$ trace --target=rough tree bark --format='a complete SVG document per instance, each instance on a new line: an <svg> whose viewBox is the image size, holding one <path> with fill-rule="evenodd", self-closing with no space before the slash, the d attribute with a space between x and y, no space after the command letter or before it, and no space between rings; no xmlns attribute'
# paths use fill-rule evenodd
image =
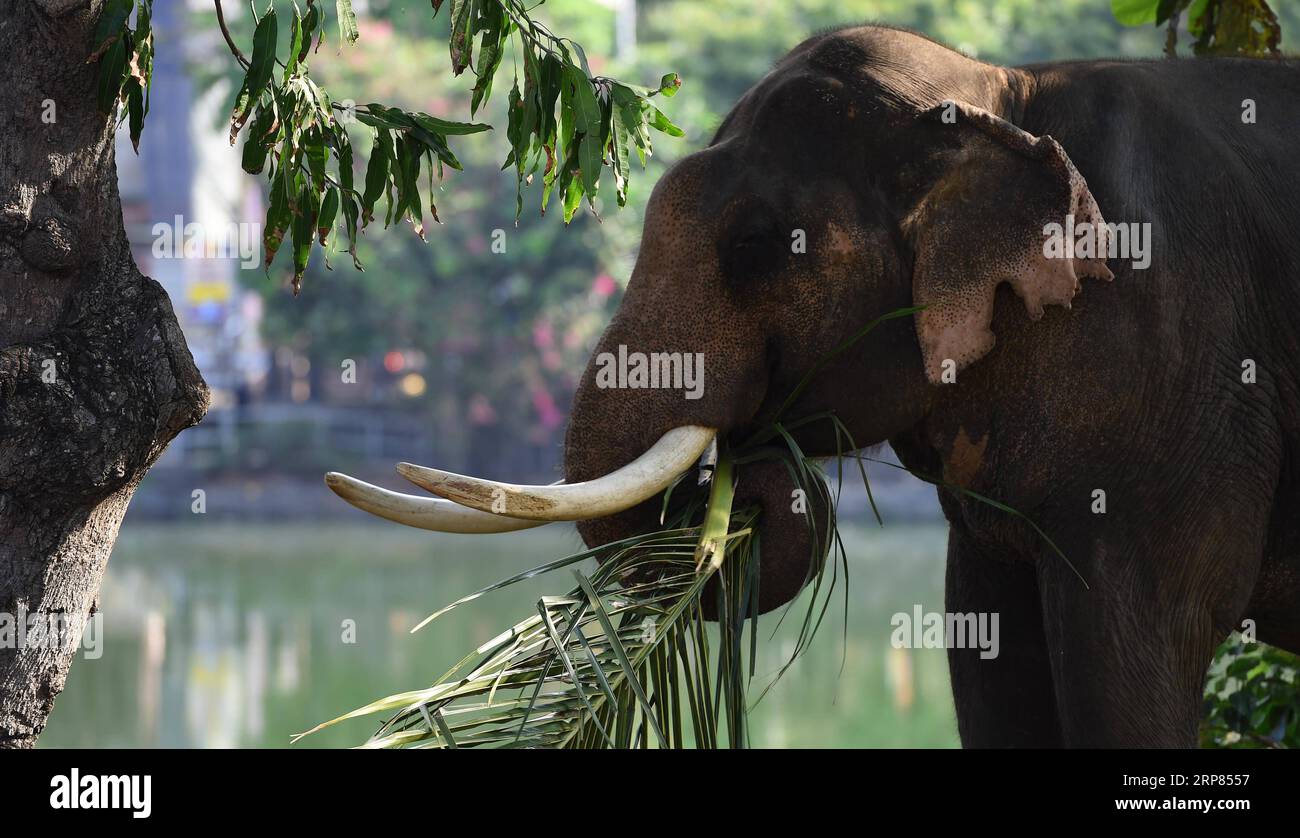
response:
<svg viewBox="0 0 1300 838"><path fill-rule="evenodd" d="M37 640L19 646L0 626L0 747L32 747L65 683L80 638L79 621L97 610L99 586L127 504L141 478L174 436L203 418L209 391L194 364L163 288L140 273L131 258L118 194L112 121L95 107L96 65L86 63L91 32L104 0L4 0L0 5L0 49L5 65L0 105L7 129L0 135L0 615L64 618L74 629L60 644ZM54 122L42 120L53 104Z"/></svg>

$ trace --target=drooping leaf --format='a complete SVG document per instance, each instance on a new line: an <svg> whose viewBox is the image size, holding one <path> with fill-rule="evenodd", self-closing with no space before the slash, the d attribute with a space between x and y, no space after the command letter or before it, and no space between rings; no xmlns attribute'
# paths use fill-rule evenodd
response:
<svg viewBox="0 0 1300 838"><path fill-rule="evenodd" d="M143 92L138 82L133 80L128 83L128 95L127 99L129 115L129 132L134 152L138 154L145 113L144 112Z"/></svg>
<svg viewBox="0 0 1300 838"><path fill-rule="evenodd" d="M252 123L242 151L241 165L244 170L252 174L258 174L263 170L270 145L267 137L276 122L275 112L273 106L263 106L258 109Z"/></svg>
<svg viewBox="0 0 1300 838"><path fill-rule="evenodd" d="M361 201L363 224L369 223L373 218L374 205L383 193L387 184L390 164L391 135L387 128L377 129L370 156L367 170L364 193Z"/></svg>
<svg viewBox="0 0 1300 838"><path fill-rule="evenodd" d="M249 68L246 74L232 117L230 136L230 143L233 145L239 132L251 114L252 110L269 83L275 68L276 55L277 25L275 12L273 6L259 21L254 34L254 46Z"/></svg>
<svg viewBox="0 0 1300 838"><path fill-rule="evenodd" d="M292 221L292 214L289 208L288 194L292 187L293 179L291 171L282 161L276 177L271 183L270 198L263 233L264 265L269 275L269 268L273 262Z"/></svg>
<svg viewBox="0 0 1300 838"><path fill-rule="evenodd" d="M615 111L614 117L619 123L636 149L641 165L645 166L647 157L651 152L652 148L641 100L631 89L623 85L615 85L611 92L612 105Z"/></svg>
<svg viewBox="0 0 1300 838"><path fill-rule="evenodd" d="M321 11L314 5L317 0L308 0L308 6L307 11L303 18L302 29L302 43L295 60L300 64L305 61L311 50L311 44L313 36L318 37L318 47L320 34L318 30L322 21Z"/></svg>
<svg viewBox="0 0 1300 838"><path fill-rule="evenodd" d="M581 69L570 65L568 71L574 87L574 94L573 105L576 116L576 130L581 133L598 132L601 120L600 107L589 77Z"/></svg>
<svg viewBox="0 0 1300 838"><path fill-rule="evenodd" d="M326 170L329 154L328 149L325 144L325 135L319 126L313 125L306 134L303 148L309 171L311 183L318 193L324 190L326 186Z"/></svg>
<svg viewBox="0 0 1300 838"><path fill-rule="evenodd" d="M620 207L625 206L627 198L627 192L630 163L629 148L633 140L620 112L612 116L611 157L610 162L615 181L616 198Z"/></svg>
<svg viewBox="0 0 1300 838"><path fill-rule="evenodd" d="M348 251L352 258L354 266L357 270L364 270L357 256L356 250L357 242L357 234L359 227L359 205L354 195L350 193L344 193L342 197L342 206L349 246Z"/></svg>
<svg viewBox="0 0 1300 838"><path fill-rule="evenodd" d="M487 2L482 6L481 15L476 19L481 32L480 48L477 63L477 79L472 91L471 104L471 115L476 113L481 103L490 96L493 80L504 56L503 43L509 31L508 19L502 6L496 2Z"/></svg>
<svg viewBox="0 0 1300 838"><path fill-rule="evenodd" d="M453 75L459 75L471 64L472 50L472 35L471 30L472 14L475 4L474 0L452 0L450 15L450 54Z"/></svg>
<svg viewBox="0 0 1300 838"><path fill-rule="evenodd" d="M97 60L107 52L110 39L120 38L134 5L134 0L106 0L92 37L91 52L86 63L91 63Z"/></svg>
<svg viewBox="0 0 1300 838"><path fill-rule="evenodd" d="M329 187L325 192L320 207L319 215L316 224L319 244L323 246L328 245L327 239L333 227L340 205L339 189L335 187Z"/></svg>
<svg viewBox="0 0 1300 838"><path fill-rule="evenodd" d="M292 289L295 296L300 292L302 279L310 257L319 210L318 193L304 180L298 193L292 224L292 239L294 259L294 272L292 280Z"/></svg>
<svg viewBox="0 0 1300 838"><path fill-rule="evenodd" d="M582 187L587 197L589 202L593 201L597 194L602 166L603 152L600 135L599 127L592 133L583 135L580 142L579 151L579 159Z"/></svg>
<svg viewBox="0 0 1300 838"><path fill-rule="evenodd" d="M125 36L113 41L101 58L98 78L97 103L99 110L104 113L111 113L118 100L126 70L129 37Z"/></svg>
<svg viewBox="0 0 1300 838"><path fill-rule="evenodd" d="M419 112L411 115L416 123L433 133L445 136L460 135L467 135L492 130L492 125L480 123L468 123L451 121L435 117Z"/></svg>
<svg viewBox="0 0 1300 838"><path fill-rule="evenodd" d="M295 3L294 10L294 15L292 19L288 54L283 73L283 81L288 82L297 72L300 55L305 53L303 47L304 41L303 20L299 9Z"/></svg>
<svg viewBox="0 0 1300 838"><path fill-rule="evenodd" d="M677 126L671 122L665 114L656 107L648 103L645 103L646 110L649 116L649 124L657 130L670 136L676 137L680 137L684 136L684 132Z"/></svg>
<svg viewBox="0 0 1300 838"><path fill-rule="evenodd" d="M341 43L353 44L357 41L359 36L356 17L352 7L352 0L336 0L336 16L338 21Z"/></svg>

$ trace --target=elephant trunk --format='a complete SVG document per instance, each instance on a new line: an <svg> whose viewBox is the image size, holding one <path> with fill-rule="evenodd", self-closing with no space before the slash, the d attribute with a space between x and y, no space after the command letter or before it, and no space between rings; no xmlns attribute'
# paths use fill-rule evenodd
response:
<svg viewBox="0 0 1300 838"><path fill-rule="evenodd" d="M564 472L566 484L594 480L627 464L668 432L688 424L716 428L722 443L729 431L750 422L762 401L766 383L763 370L730 370L728 375L708 378L699 398L691 399L678 389L617 386L621 378L611 376L607 365L643 339L632 336L625 318L619 317L602 338L577 389L565 443ZM737 503L762 507L759 533L761 554L759 610L767 611L791 600L807 581L814 551L812 522L824 528L826 506L820 492L803 504L797 502L794 483L783 462L765 461L742 467L738 478ZM658 526L663 499L662 492L621 512L577 523L579 532L588 546L592 547L655 530ZM659 339L652 344L668 351L667 340ZM705 596L706 613L713 607L713 598Z"/></svg>

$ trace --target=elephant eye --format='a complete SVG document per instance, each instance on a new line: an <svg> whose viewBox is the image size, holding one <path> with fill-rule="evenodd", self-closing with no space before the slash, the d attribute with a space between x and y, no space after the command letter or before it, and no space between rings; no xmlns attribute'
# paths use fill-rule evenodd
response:
<svg viewBox="0 0 1300 838"><path fill-rule="evenodd" d="M729 208L723 227L723 234L719 240L719 255L722 269L729 281L744 282L773 274L779 269L783 261L782 237L774 214L762 202L746 201Z"/></svg>

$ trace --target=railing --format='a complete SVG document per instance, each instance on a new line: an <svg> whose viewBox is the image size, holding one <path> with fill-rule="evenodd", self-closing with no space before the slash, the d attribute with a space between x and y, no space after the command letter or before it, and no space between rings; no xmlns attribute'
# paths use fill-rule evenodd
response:
<svg viewBox="0 0 1300 838"><path fill-rule="evenodd" d="M423 421L387 410L316 405L262 404L211 410L201 424L180 434L156 465L161 469L257 468L260 464L295 465L309 471L328 461L345 467L348 461L391 462L402 460L437 462L434 428Z"/></svg>

